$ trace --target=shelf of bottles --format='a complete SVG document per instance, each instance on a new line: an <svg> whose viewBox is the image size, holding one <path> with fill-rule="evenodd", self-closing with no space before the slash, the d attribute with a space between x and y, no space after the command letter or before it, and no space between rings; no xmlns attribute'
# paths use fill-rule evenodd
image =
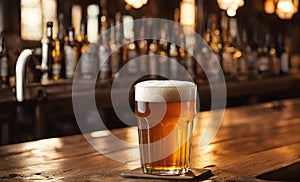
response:
<svg viewBox="0 0 300 182"><path fill-rule="evenodd" d="M224 12L219 21L217 15L213 14L208 17L206 28L203 37L209 45L212 50L217 56L222 68L224 75L227 80L244 81L251 79L260 79L282 75L287 75L290 71L290 48L286 46L285 42L281 34L276 35L275 41L271 42L270 37L270 33L265 33L264 41L258 41L258 36L256 31L250 41L248 41L247 30L240 30L236 18L228 18Z"/></svg>
<svg viewBox="0 0 300 182"><path fill-rule="evenodd" d="M173 30L174 27L163 26L159 31L158 40L142 40L134 41L134 33L147 34L152 27L147 27L147 24L135 31L134 24L130 28L119 26L125 21L133 21L132 17L120 13L116 13L113 21L109 21L107 15L103 13L98 23L101 25L100 34L104 35L107 30L112 27L120 27L110 31L110 35L101 36L101 40L94 41L89 41L86 25L84 21L81 23L79 35L75 35L73 26L66 31L62 23L61 16L59 16L59 31L57 36L53 36L53 22L46 22L47 34L42 40L42 51L36 61L40 63L40 67L35 67L41 71L37 80L51 80L54 82L60 80L72 80L75 76L85 79L106 79L110 80L117 77L121 77L119 71L124 65L129 63L134 58L145 55L159 55L161 59L157 63L148 57L144 57L136 64L131 64L127 66L129 75L133 75L138 72L153 73L157 73L157 75L149 75L150 78L156 78L161 73L180 79L181 75L180 71L169 63L168 59L162 59L165 57L175 60L185 68L193 79L205 82L207 78L198 60L189 54L192 50L188 51L186 45L188 41L183 31L175 35L179 40L179 46L166 41L166 36L169 36L168 31ZM259 45L257 41L257 37L254 36L251 42L248 39L246 30L239 31L238 24L236 18L230 18L223 14L219 18L214 13L208 16L206 23L206 28L202 36L220 63L225 79L229 81L242 81L272 77L288 74L290 71L290 58L289 49L286 45L282 35L278 35L276 44L270 44L270 35L266 34L264 44ZM1 84L7 85L9 84L6 47L4 37L1 33L0 46L0 77ZM209 62L210 60L202 57L202 62ZM121 47L116 50L115 47Z"/></svg>

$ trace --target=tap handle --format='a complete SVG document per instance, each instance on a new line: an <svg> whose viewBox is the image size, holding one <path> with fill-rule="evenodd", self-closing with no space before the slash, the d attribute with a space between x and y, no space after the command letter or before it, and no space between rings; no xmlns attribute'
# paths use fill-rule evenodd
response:
<svg viewBox="0 0 300 182"><path fill-rule="evenodd" d="M18 102L20 102L24 101L24 93L25 75L25 71L26 63L29 58L32 54L32 50L28 49L26 49L22 51L17 60L16 67L16 71L15 69L16 75L16 98Z"/></svg>

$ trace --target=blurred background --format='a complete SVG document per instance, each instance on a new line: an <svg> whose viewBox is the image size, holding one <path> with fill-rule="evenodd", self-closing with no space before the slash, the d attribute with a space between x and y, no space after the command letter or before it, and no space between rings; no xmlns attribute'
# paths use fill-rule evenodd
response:
<svg viewBox="0 0 300 182"><path fill-rule="evenodd" d="M98 121L96 116L99 112L106 126L110 129L127 126L116 115L110 99L110 91L113 80L118 78L120 101L119 108L126 107L124 103L129 102L134 107L133 90L128 97L121 97L126 93L122 88L122 81L139 72L147 72L151 71L158 74L148 75L140 79L166 79L158 75L164 73L175 79L183 79L180 69L172 66L166 57L178 62L185 68L197 84L201 102L199 110L210 110L210 90L207 78L208 73L216 84L220 79L219 70L213 65L211 60L216 58L220 64L227 83L227 107L232 107L270 101L278 101L279 107L282 99L300 96L300 77L299 73L300 63L300 48L297 44L300 40L300 16L298 12L299 0L173 0L169 1L151 0L40 0L11 0L0 2L0 141L0 145L81 133L74 117L72 102L72 79L77 77L87 83L97 77L96 92L97 110L80 113L91 127L86 132L94 131ZM175 21L182 25L195 31L202 36L214 55L209 55L205 46L195 53L195 37L175 26L163 25L154 28L149 20L142 25L120 26L98 41L98 37L110 28L123 23L128 23L141 18L161 18ZM128 75L124 76L119 74L120 68L132 59L145 54L156 54L161 56L159 63L155 63L149 59L143 59L139 63L128 66ZM25 73L17 73L16 68L17 59L22 51L28 48L33 50L31 58L24 67ZM25 81L23 94L25 99L21 101L16 99L16 74L20 74ZM136 35L142 36L153 32L157 33L158 40L145 40L133 41ZM175 37L168 37L170 30L178 41L179 46L165 40ZM108 61L104 60L103 55L111 54ZM204 74L203 65L211 69ZM79 58L85 54L83 61L78 64ZM85 96L84 90L75 97ZM136 121L128 121L134 125ZM128 113L123 113L125 119ZM194 59L200 60L201 64Z"/></svg>

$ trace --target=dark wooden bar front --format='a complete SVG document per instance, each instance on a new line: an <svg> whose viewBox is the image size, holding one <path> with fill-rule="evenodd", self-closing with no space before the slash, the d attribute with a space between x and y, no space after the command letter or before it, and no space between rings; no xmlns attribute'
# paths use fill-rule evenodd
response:
<svg viewBox="0 0 300 182"><path fill-rule="evenodd" d="M296 98L279 101L271 102L249 106L243 106L226 109L224 118L221 127L213 141L204 149L200 149L199 143L203 128L208 121L210 111L201 112L199 116L200 121L196 127L196 131L193 136L192 157L191 167L196 168L204 168L211 169L213 176L208 180L219 181L255 181L257 176L293 164L299 164L300 160L300 98ZM123 178L119 175L123 172L139 167L139 161L138 148L124 148L107 138L108 130L86 134L86 136L100 148L105 149L106 153L116 153L121 156L130 156L128 161L124 163L113 160L95 150L86 140L82 135L77 135L65 137L48 139L18 144L8 145L0 147L0 179L10 180L14 181L18 179L25 180L73 180L101 181L105 180L116 181L120 180L131 181L134 179ZM263 175L264 180L268 180L275 176L277 180L289 180L299 181L299 165L295 165L293 169L284 171L283 173L278 172L272 175ZM127 128L117 129L110 131L115 135L123 140L137 144L137 131L136 127L129 127Z"/></svg>
<svg viewBox="0 0 300 182"><path fill-rule="evenodd" d="M2 129L0 137L0 145L12 144L40 139L57 137L77 134L80 132L75 119L72 102L72 96L77 97L83 97L90 92L84 92L72 95L72 81L61 80L57 82L52 82L45 84L36 84L30 85L26 88L31 94L31 98L22 103L17 103L15 97L14 88L0 88L0 129ZM296 74L291 74L283 76L257 80L250 80L243 82L226 82L227 99L227 103L226 107L233 107L242 105L246 105L296 97L300 97L300 73ZM97 81L95 93L98 110L107 128L111 129L125 127L128 126L119 120L111 103L111 87L112 81ZM199 97L201 101L200 106L201 111L210 110L211 97L210 86L208 83L197 80ZM120 99L124 99L119 103L118 108L126 107L125 103L129 102L133 107L133 89L130 93L128 97L124 97L127 93L122 84L126 83L126 79L121 79L116 83L120 86L117 90ZM98 121L92 114L85 116L97 123ZM89 132L94 131L92 127Z"/></svg>

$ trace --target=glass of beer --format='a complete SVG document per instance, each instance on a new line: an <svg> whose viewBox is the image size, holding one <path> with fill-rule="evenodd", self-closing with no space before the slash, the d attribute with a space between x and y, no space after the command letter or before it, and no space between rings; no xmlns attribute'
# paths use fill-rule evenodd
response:
<svg viewBox="0 0 300 182"><path fill-rule="evenodd" d="M162 175L174 175L183 174L189 171L191 150L193 124L196 113L196 98L197 88L194 83L185 81L169 80L150 80L148 81L141 82L135 85L135 114L138 119L138 124L139 142L141 165L144 173Z"/></svg>

